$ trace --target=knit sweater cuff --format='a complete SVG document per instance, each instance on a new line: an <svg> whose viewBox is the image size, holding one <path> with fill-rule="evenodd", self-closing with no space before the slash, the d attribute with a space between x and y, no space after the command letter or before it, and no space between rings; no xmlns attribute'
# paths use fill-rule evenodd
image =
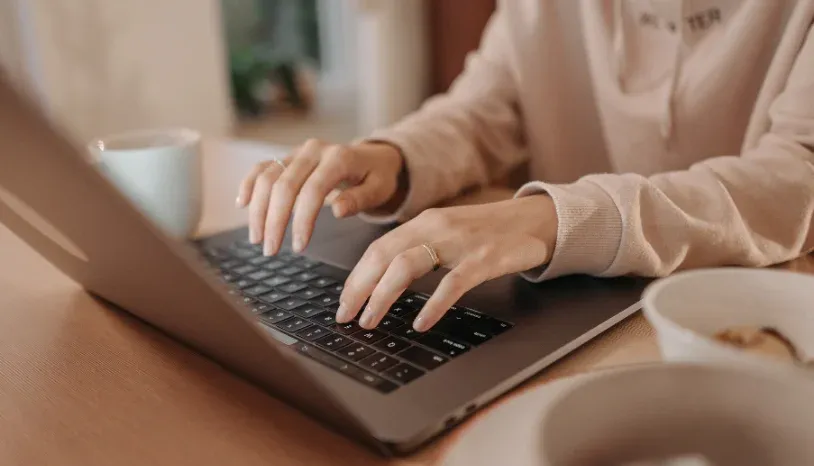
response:
<svg viewBox="0 0 814 466"><path fill-rule="evenodd" d="M409 181L409 188L405 198L401 205L392 212L377 212L376 210L360 213L359 217L364 221L375 224L390 224L400 222L405 222L419 213L428 203L425 194L430 194L425 190L420 189L419 180L427 178L426 174L428 168L418 155L420 150L417 144L405 133L392 129L384 129L375 132L369 137L356 141L356 143L367 142L384 142L396 147L400 152L403 158Z"/></svg>
<svg viewBox="0 0 814 466"><path fill-rule="evenodd" d="M566 275L577 274L602 275L612 264L617 254L622 236L622 221L620 213L610 196L600 187L589 181L584 180L566 185L547 184L539 181L527 183L516 192L515 198L544 193L548 194L553 200L558 218L558 229L556 246L549 264L521 273L523 277L532 282L538 282Z"/></svg>

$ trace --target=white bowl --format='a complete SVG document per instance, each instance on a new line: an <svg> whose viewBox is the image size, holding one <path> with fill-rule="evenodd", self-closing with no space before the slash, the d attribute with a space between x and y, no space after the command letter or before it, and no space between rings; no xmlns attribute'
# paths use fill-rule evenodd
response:
<svg viewBox="0 0 814 466"><path fill-rule="evenodd" d="M814 404L810 402L814 389L814 379L801 376L800 371L779 370L773 365L735 365L706 363L651 365L605 374L585 380L551 401L540 423L539 464L547 466L620 465L638 461L664 459L688 455L698 456L717 466L791 466L814 465Z"/></svg>
<svg viewBox="0 0 814 466"><path fill-rule="evenodd" d="M678 273L650 284L644 292L642 302L645 316L656 331L662 357L667 361L705 361L763 363L769 360L716 341L712 337L715 333L728 328L745 326L772 327L787 337L804 359L811 360L814 355L814 276L779 270L734 268L719 268Z"/></svg>

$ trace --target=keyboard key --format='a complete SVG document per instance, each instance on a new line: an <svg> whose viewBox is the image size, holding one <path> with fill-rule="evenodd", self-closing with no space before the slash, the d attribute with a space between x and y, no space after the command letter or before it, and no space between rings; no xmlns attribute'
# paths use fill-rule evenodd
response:
<svg viewBox="0 0 814 466"><path fill-rule="evenodd" d="M301 317L310 318L324 312L323 309L310 304L306 304L306 305L298 307L292 310L293 313Z"/></svg>
<svg viewBox="0 0 814 466"><path fill-rule="evenodd" d="M230 248L229 254L234 257L241 259L250 259L260 254L254 250L250 250L234 248Z"/></svg>
<svg viewBox="0 0 814 466"><path fill-rule="evenodd" d="M410 345L407 341L391 336L378 341L373 344L374 347L389 354L395 354L401 351L410 346Z"/></svg>
<svg viewBox="0 0 814 466"><path fill-rule="evenodd" d="M290 311L298 307L306 304L306 302L296 298L290 297L280 301L275 302L274 305L279 308Z"/></svg>
<svg viewBox="0 0 814 466"><path fill-rule="evenodd" d="M374 343L387 337L387 334L376 329L370 330L363 329L351 335L356 339L368 344Z"/></svg>
<svg viewBox="0 0 814 466"><path fill-rule="evenodd" d="M498 335L511 328L514 326L510 323L493 318L489 317L486 323L485 331L492 334L494 336Z"/></svg>
<svg viewBox="0 0 814 466"><path fill-rule="evenodd" d="M276 256L277 259L288 263L294 261L298 259L298 257L293 255L292 253L285 251L280 251Z"/></svg>
<svg viewBox="0 0 814 466"><path fill-rule="evenodd" d="M354 343L336 351L336 354L346 358L354 361L358 361L366 357L375 353L372 349L362 344Z"/></svg>
<svg viewBox="0 0 814 466"><path fill-rule="evenodd" d="M243 262L236 260L227 260L220 263L219 266L221 269L225 269L230 270L233 268L238 267L244 265Z"/></svg>
<svg viewBox="0 0 814 466"><path fill-rule="evenodd" d="M307 271L300 273L293 277L296 280L303 282L308 282L318 277L319 276L315 273ZM299 263L296 265L300 266L301 264Z"/></svg>
<svg viewBox="0 0 814 466"><path fill-rule="evenodd" d="M477 328L471 327L456 326L444 333L455 339L462 341L473 346L477 346L487 341L493 336Z"/></svg>
<svg viewBox="0 0 814 466"><path fill-rule="evenodd" d="M245 249L253 249L255 245L249 241L247 240L238 240L234 242L234 246L238 248Z"/></svg>
<svg viewBox="0 0 814 466"><path fill-rule="evenodd" d="M382 372L398 364L399 361L389 356L379 353L367 357L360 361L359 362L360 365L375 372Z"/></svg>
<svg viewBox="0 0 814 466"><path fill-rule="evenodd" d="M290 282L283 285L276 287L281 291L291 294L295 293L307 287L306 285L298 282Z"/></svg>
<svg viewBox="0 0 814 466"><path fill-rule="evenodd" d="M331 328L332 330L345 335L349 335L357 332L363 329L355 322L350 322L345 324L336 324Z"/></svg>
<svg viewBox="0 0 814 466"><path fill-rule="evenodd" d="M317 289L313 288L306 288L297 293L297 296L301 297L302 299L309 300L316 298L325 294L322 290Z"/></svg>
<svg viewBox="0 0 814 466"><path fill-rule="evenodd" d="M331 306L338 303L338 298L334 296L330 295L324 295L311 300L311 302L315 303L323 307Z"/></svg>
<svg viewBox="0 0 814 466"><path fill-rule="evenodd" d="M307 320L295 317L290 318L290 319L277 323L276 326L278 329L291 333L295 332L308 327L312 324Z"/></svg>
<svg viewBox="0 0 814 466"><path fill-rule="evenodd" d="M300 273L303 271L301 268L294 266L289 266L279 270L279 274L280 273L287 276L292 276Z"/></svg>
<svg viewBox="0 0 814 466"><path fill-rule="evenodd" d="M290 296L286 294L281 292L275 291L271 292L258 297L259 300L269 304L273 304L289 297Z"/></svg>
<svg viewBox="0 0 814 466"><path fill-rule="evenodd" d="M257 268L251 265L241 265L243 266L239 266L232 269L233 272L244 276L249 274L250 273L257 271Z"/></svg>
<svg viewBox="0 0 814 466"><path fill-rule="evenodd" d="M255 284L253 281L245 279L240 279L232 283L234 284L232 285L239 289L242 289L250 287L254 285Z"/></svg>
<svg viewBox="0 0 814 466"><path fill-rule="evenodd" d="M283 261L281 261L277 259L272 259L261 266L263 267L263 268L270 271L275 271L281 268L287 267L287 263Z"/></svg>
<svg viewBox="0 0 814 466"><path fill-rule="evenodd" d="M330 278L325 277L321 277L311 282L310 284L317 287L322 288L327 287L333 285L337 283L336 280L334 280Z"/></svg>
<svg viewBox="0 0 814 466"><path fill-rule="evenodd" d="M239 279L239 276L235 274L229 273L224 273L221 275L221 279L228 283L230 283L234 282Z"/></svg>
<svg viewBox="0 0 814 466"><path fill-rule="evenodd" d="M274 276L276 277L269 278L263 281L263 283L269 286L273 287L277 287L285 284L291 281L289 278L282 276Z"/></svg>
<svg viewBox="0 0 814 466"><path fill-rule="evenodd" d="M403 384L408 383L422 376L425 372L406 363L403 363L391 368L385 372L385 376Z"/></svg>
<svg viewBox="0 0 814 466"><path fill-rule="evenodd" d="M340 350L339 349L354 343L352 340L344 336L335 334L330 334L317 341L316 340L316 344L323 348L332 351Z"/></svg>
<svg viewBox="0 0 814 466"><path fill-rule="evenodd" d="M260 316L260 320L265 323L270 324L275 324L280 322L291 317L293 315L286 311L275 309Z"/></svg>
<svg viewBox="0 0 814 466"><path fill-rule="evenodd" d="M299 343L293 346L299 353L307 356L362 383L383 393L388 393L399 387L397 385L381 377L371 374L319 349L304 343Z"/></svg>
<svg viewBox="0 0 814 466"><path fill-rule="evenodd" d="M344 284L338 284L336 285L330 286L325 290L328 292L335 295L339 296L341 295L344 288Z"/></svg>
<svg viewBox="0 0 814 466"><path fill-rule="evenodd" d="M248 296L255 297L272 291L272 288L262 284L258 284L253 286L252 286L243 290L243 293Z"/></svg>
<svg viewBox="0 0 814 466"><path fill-rule="evenodd" d="M203 248L202 253L206 256L211 260L215 260L224 259L228 258L228 253L224 250L220 248L212 247Z"/></svg>
<svg viewBox="0 0 814 466"><path fill-rule="evenodd" d="M451 357L455 357L469 350L469 346L465 344L434 332L429 332L417 339L418 342L434 350L438 351L442 354Z"/></svg>
<svg viewBox="0 0 814 466"><path fill-rule="evenodd" d="M416 311L413 308L402 304L397 303L392 306L388 312L388 315L399 317L403 319L403 315Z"/></svg>
<svg viewBox="0 0 814 466"><path fill-rule="evenodd" d="M411 325L405 325L392 331L393 334L406 339L414 340L422 336L423 334L414 330Z"/></svg>
<svg viewBox="0 0 814 466"><path fill-rule="evenodd" d="M426 301L426 299L420 299L420 296L412 293L408 293L408 294L398 299L397 303L411 307L414 309L419 310L421 309Z"/></svg>
<svg viewBox="0 0 814 466"><path fill-rule="evenodd" d="M271 305L263 303L257 303L251 307L251 312L254 314L261 314L270 310L274 309Z"/></svg>
<svg viewBox="0 0 814 466"><path fill-rule="evenodd" d="M311 320L316 323L330 328L336 325L335 314L333 313L323 311L323 312L315 316L311 317Z"/></svg>
<svg viewBox="0 0 814 466"><path fill-rule="evenodd" d="M396 317L386 316L379 322L378 328L385 330L394 330L406 324L406 322Z"/></svg>
<svg viewBox="0 0 814 466"><path fill-rule="evenodd" d="M297 260L296 265L304 269L309 270L319 266L321 263L317 261L303 257L298 262Z"/></svg>
<svg viewBox="0 0 814 466"><path fill-rule="evenodd" d="M432 352L416 346L412 346L397 354L399 357L417 366L430 370L437 368L448 361L448 359Z"/></svg>
<svg viewBox="0 0 814 466"><path fill-rule="evenodd" d="M497 335L509 329L513 325L469 309L457 307L450 311L451 316L460 319L462 323L468 327L477 329L492 336Z"/></svg>
<svg viewBox="0 0 814 466"><path fill-rule="evenodd" d="M248 260L248 264L249 263L255 266L259 266L267 263L273 260L272 259L271 257L263 256L259 256Z"/></svg>
<svg viewBox="0 0 814 466"><path fill-rule="evenodd" d="M326 329L322 327L316 326L311 326L302 330L301 330L296 333L297 337L307 341L312 342L316 341L326 336L330 336L330 332Z"/></svg>
<svg viewBox="0 0 814 466"><path fill-rule="evenodd" d="M267 270L262 269L251 273L247 275L247 277L255 281L261 281L266 279L272 276L274 274L273 273Z"/></svg>

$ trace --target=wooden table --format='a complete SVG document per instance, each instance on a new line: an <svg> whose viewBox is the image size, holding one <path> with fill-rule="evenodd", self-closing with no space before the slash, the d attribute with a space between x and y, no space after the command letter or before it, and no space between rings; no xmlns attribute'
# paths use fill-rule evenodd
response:
<svg viewBox="0 0 814 466"><path fill-rule="evenodd" d="M434 464L465 426L408 459L385 460L323 428L316 422L127 315L103 307L0 224L0 420L0 465L193 465L200 466L232 464L248 465L329 464L367 465L378 464ZM237 181L254 162L269 157L268 147L249 144L211 142L205 152L205 217L200 228L204 234L244 224L246 215L233 208ZM600 367L659 360L651 330L638 313L536 377L521 390L563 376ZM464 198L457 202L478 202L507 196L507 192L489 191ZM810 258L794 261L791 268L807 272L814 271Z"/></svg>

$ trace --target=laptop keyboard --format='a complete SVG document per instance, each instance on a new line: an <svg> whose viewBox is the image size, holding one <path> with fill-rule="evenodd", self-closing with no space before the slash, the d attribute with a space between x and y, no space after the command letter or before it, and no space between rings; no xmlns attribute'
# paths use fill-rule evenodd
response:
<svg viewBox="0 0 814 466"><path fill-rule="evenodd" d="M412 329L412 322L428 297L408 291L398 299L375 330L362 329L356 320L342 325L334 320L347 271L305 257L284 252L272 257L263 257L260 247L243 240L225 248L206 248L202 251L208 262L219 269L222 279L230 284L232 293L249 306L261 324L275 329L296 339L295 350L380 392L388 393L415 380L511 328L514 324L456 305L428 332L420 333Z"/></svg>

